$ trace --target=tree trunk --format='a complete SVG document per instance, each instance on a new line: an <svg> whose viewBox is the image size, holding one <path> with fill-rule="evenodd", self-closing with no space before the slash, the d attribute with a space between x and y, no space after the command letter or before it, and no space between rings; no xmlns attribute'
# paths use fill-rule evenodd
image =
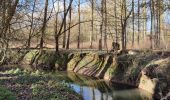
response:
<svg viewBox="0 0 170 100"><path fill-rule="evenodd" d="M133 28L132 37L132 47L134 47L134 42L135 30L135 26L134 28L135 24L135 18L134 11L135 13L134 9L135 11L134 6L134 0L132 0L132 10L133 8L132 17L132 24Z"/></svg>
<svg viewBox="0 0 170 100"><path fill-rule="evenodd" d="M118 43L118 34L117 21L117 4L116 0L114 0L114 4L115 8L114 6L115 13L114 11L115 17L115 26L116 38L116 43Z"/></svg>
<svg viewBox="0 0 170 100"><path fill-rule="evenodd" d="M138 46L139 46L140 40L140 0L138 0L138 37L137 38L138 42Z"/></svg>
<svg viewBox="0 0 170 100"><path fill-rule="evenodd" d="M65 31L63 35L63 48L65 48L66 40L66 33ZM66 0L64 0L64 16L66 16ZM64 31L66 30L66 20L64 20Z"/></svg>
<svg viewBox="0 0 170 100"><path fill-rule="evenodd" d="M151 49L153 49L153 39L152 41L153 35L153 8L152 10L153 6L152 8L153 4L153 0L151 0L150 12L151 14L150 13L151 17L151 21L150 26L151 24L150 31L150 45L151 43L150 48Z"/></svg>
<svg viewBox="0 0 170 100"><path fill-rule="evenodd" d="M99 50L102 50L102 42L103 38L102 40L103 36L103 23L104 15L103 11L104 7L103 8L104 2L104 0L101 0L101 15L102 13L101 20L100 29L100 33L99 46Z"/></svg>
<svg viewBox="0 0 170 100"><path fill-rule="evenodd" d="M71 8L73 1L74 0L70 0L70 1L67 11L66 9L66 14L65 14L61 24L58 31L55 33L57 38L56 39L56 51L58 51L58 45L59 47L58 42L59 38L62 34L62 30L64 25L64 21L66 20L67 15Z"/></svg>
<svg viewBox="0 0 170 100"><path fill-rule="evenodd" d="M48 4L48 0L46 0L45 5L44 14L43 25L41 31L41 36L40 45L40 49L43 49L44 39L46 27L47 21L47 16Z"/></svg>
<svg viewBox="0 0 170 100"><path fill-rule="evenodd" d="M104 5L105 7L104 8L105 12L104 10L105 16L105 22L104 20L105 27L105 31L104 34L105 32L104 39L104 48L107 49L108 49L107 44L107 4L106 0L104 0Z"/></svg>
<svg viewBox="0 0 170 100"><path fill-rule="evenodd" d="M33 31L33 27L34 17L35 8L36 0L34 0L33 6L32 10L33 8L31 15L31 22L29 35L27 45L28 48L30 48L31 44L31 40Z"/></svg>
<svg viewBox="0 0 170 100"><path fill-rule="evenodd" d="M70 28L68 33L67 44L66 49L69 49L70 40L71 28ZM69 12L69 27L71 27L72 14L72 7Z"/></svg>
<svg viewBox="0 0 170 100"><path fill-rule="evenodd" d="M77 42L77 47L79 50L80 46L80 35L81 29L80 31L81 25L79 24L78 31ZM80 24L80 15L81 17L80 12L80 0L78 2L78 13L79 19L78 17L79 21Z"/></svg>
<svg viewBox="0 0 170 100"><path fill-rule="evenodd" d="M92 0L91 5L92 3L92 17L91 26L92 28L90 36L90 47L92 50L93 46L93 41L94 29L94 24L93 26L94 22L94 0Z"/></svg>

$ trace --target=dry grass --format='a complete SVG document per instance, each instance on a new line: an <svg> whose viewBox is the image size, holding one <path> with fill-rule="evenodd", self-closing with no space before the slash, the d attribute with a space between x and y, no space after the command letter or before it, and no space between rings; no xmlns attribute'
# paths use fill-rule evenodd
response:
<svg viewBox="0 0 170 100"><path fill-rule="evenodd" d="M139 45L137 41L135 41L133 46L132 47L132 43L131 41L127 42L127 49L150 49L150 47L151 43L150 43L149 39L144 39L146 40L140 40L140 41ZM51 48L55 48L55 43L54 39L49 39L47 40L46 40L44 44L45 46L46 47ZM22 47L25 42L13 41L14 42L10 42L9 47L13 48L18 47ZM81 42L80 45L80 49L90 49L90 41L86 41L88 42ZM164 43L162 41L159 48L162 50L170 50L170 43ZM109 39L107 42L107 49L104 45L103 43L103 48L106 50L111 50L112 48L112 44L113 40ZM98 39L97 41L95 41L94 40L92 49L98 49L99 45ZM35 39L33 41L32 39L31 47L36 47L38 45L39 41ZM77 47L77 42L73 42L71 43L70 44L70 48L72 49L76 49ZM59 47L62 48L62 41L59 41L60 45ZM120 42L120 46L121 48L121 44Z"/></svg>

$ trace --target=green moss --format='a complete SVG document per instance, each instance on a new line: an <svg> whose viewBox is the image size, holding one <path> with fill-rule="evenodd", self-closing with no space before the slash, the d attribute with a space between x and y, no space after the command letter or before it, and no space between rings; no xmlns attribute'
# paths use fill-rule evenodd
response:
<svg viewBox="0 0 170 100"><path fill-rule="evenodd" d="M77 66L78 68L87 67L93 67L100 66L101 65L101 61L103 60L100 59L98 54L89 54L87 55L81 60Z"/></svg>
<svg viewBox="0 0 170 100"><path fill-rule="evenodd" d="M75 70L73 69L78 66L76 65L87 55L85 54L79 53L75 53L72 58L67 64L67 68L68 66L67 70L71 70L69 71Z"/></svg>
<svg viewBox="0 0 170 100"><path fill-rule="evenodd" d="M56 58L55 65L56 69L61 70L65 70L67 68L67 64L69 61L72 55L70 55L66 53L62 54L59 54L54 57Z"/></svg>
<svg viewBox="0 0 170 100"><path fill-rule="evenodd" d="M31 50L25 55L24 60L31 62L29 61L37 54L38 50Z"/></svg>
<svg viewBox="0 0 170 100"><path fill-rule="evenodd" d="M0 100L16 100L16 98L14 94L15 93L13 93L7 89L5 88L0 87Z"/></svg>

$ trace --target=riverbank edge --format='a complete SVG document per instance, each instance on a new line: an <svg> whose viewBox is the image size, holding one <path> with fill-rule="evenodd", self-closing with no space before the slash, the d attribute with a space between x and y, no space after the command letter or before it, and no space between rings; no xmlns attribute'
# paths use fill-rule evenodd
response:
<svg viewBox="0 0 170 100"><path fill-rule="evenodd" d="M152 72L152 70L156 69L160 69L159 64L155 64L153 63L157 61L164 62L169 62L170 53L168 52L156 51L158 52L148 51L135 51L131 50L124 52L120 52L116 54L111 53L85 52L87 53L77 52L63 52L57 53L53 51L51 51L45 50L40 52L37 50L20 50L20 52L16 51L12 50L14 51L9 51L5 61L4 64L26 64L33 65L35 69L48 70L70 71L81 74L93 77L104 79L108 81L125 84L134 86L140 88L149 92L149 93L156 94L156 97L159 93L157 92L162 92L157 88L169 88L169 83L168 77L165 77L162 72L160 77L154 75L156 73ZM162 69L168 72L168 66L167 68ZM166 82L162 82L162 78L163 75L163 77ZM159 98L162 96L158 96L157 98ZM154 67L152 67L156 65L158 66ZM154 74L150 75L149 73ZM163 93L164 95L167 93Z"/></svg>

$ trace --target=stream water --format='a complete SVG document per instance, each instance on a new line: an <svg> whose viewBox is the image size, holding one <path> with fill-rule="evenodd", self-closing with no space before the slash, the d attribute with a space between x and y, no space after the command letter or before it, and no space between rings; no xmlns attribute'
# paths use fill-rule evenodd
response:
<svg viewBox="0 0 170 100"><path fill-rule="evenodd" d="M55 77L57 77L63 80L63 82L69 86L76 92L83 96L84 100L152 100L152 95L149 93L145 91L132 87L120 84L110 83L100 79L96 79L80 75L74 73L66 72L56 72Z"/></svg>

